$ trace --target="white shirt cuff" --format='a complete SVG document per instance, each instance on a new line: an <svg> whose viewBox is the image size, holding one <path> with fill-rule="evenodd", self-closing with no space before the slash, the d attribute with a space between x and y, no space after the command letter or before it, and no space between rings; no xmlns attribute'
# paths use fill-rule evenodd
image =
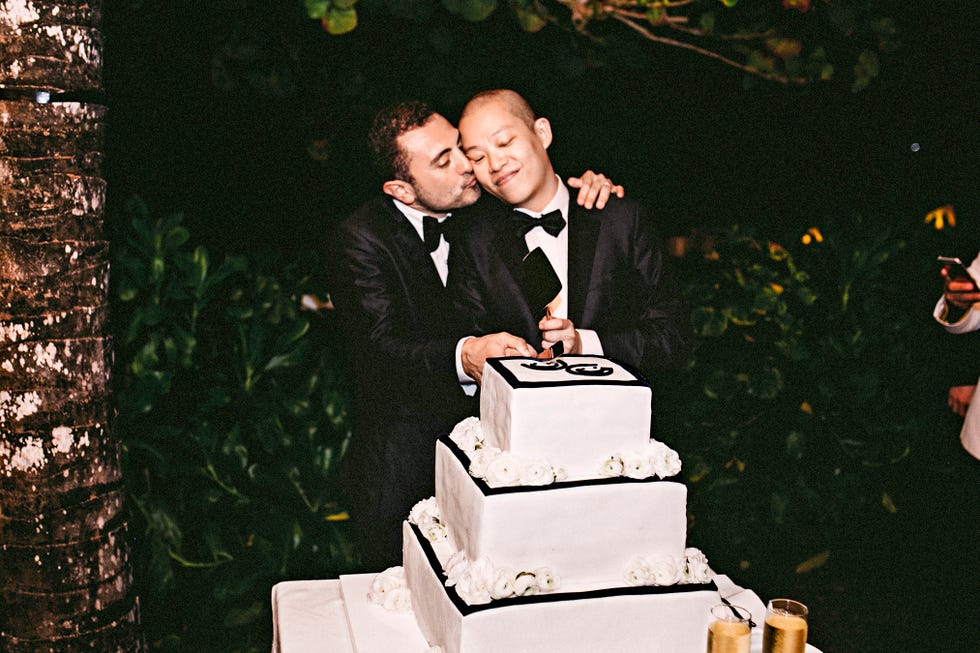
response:
<svg viewBox="0 0 980 653"><path fill-rule="evenodd" d="M587 329L577 329L578 334L581 342L582 354L593 355L603 355L603 349L597 333L593 330Z"/></svg>
<svg viewBox="0 0 980 653"><path fill-rule="evenodd" d="M474 396L477 388L476 381L466 374L463 370L461 358L461 352L463 344L466 340L473 338L473 336L465 336L458 341L455 352L455 361L457 377L461 387L467 396Z"/></svg>

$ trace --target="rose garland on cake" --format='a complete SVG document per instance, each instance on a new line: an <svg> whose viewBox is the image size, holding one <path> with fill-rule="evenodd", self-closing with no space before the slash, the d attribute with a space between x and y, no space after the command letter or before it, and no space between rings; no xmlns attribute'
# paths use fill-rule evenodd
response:
<svg viewBox="0 0 980 653"><path fill-rule="evenodd" d="M457 551L447 561L443 568L446 577L445 586L454 587L462 600L469 605L488 603L492 600L555 591L560 587L559 578L546 568L540 568L533 571L523 570L517 571L507 568L495 568L486 556L471 562L463 551ZM439 510L435 498L431 497L417 503L410 512L409 522L417 526L426 538L433 543L447 540L447 530L440 520Z"/></svg>
<svg viewBox="0 0 980 653"><path fill-rule="evenodd" d="M677 584L698 584L708 582L712 574L705 556L698 548L686 548L683 558L677 559L670 556L663 556L655 558L637 557L631 560L625 575L626 583L633 586L665 586Z"/></svg>
<svg viewBox="0 0 980 653"><path fill-rule="evenodd" d="M368 594L368 599L388 610L396 612L411 612L411 593L407 586L404 568L399 566L389 568L375 576Z"/></svg>
<svg viewBox="0 0 980 653"><path fill-rule="evenodd" d="M652 440L649 444L637 451L630 452L624 455L613 455L603 461L598 474L603 477L613 477L624 476L636 479L643 479L652 476L663 478L674 476L681 472L681 462L678 453L661 442Z"/></svg>
<svg viewBox="0 0 980 653"><path fill-rule="evenodd" d="M499 448L486 446L482 426L478 417L469 417L456 424L449 438L470 458L469 472L472 476L482 479L491 487L499 487L523 485L538 486L547 485L567 479L567 470L538 458L524 458L509 452L502 452ZM639 450L622 455L618 454L611 455L599 464L597 472L600 477L606 478L623 476L636 479L644 479L653 476L665 478L677 475L681 469L681 463L678 453L661 442L651 440L649 444Z"/></svg>

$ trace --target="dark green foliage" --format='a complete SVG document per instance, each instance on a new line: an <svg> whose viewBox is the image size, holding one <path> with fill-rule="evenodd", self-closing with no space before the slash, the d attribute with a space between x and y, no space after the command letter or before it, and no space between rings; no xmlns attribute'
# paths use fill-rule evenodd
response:
<svg viewBox="0 0 980 653"><path fill-rule="evenodd" d="M119 434L124 438L127 485L135 511L130 524L138 565L138 581L149 640L164 650L268 650L271 625L269 598L272 584L287 578L333 576L351 567L351 553L344 537L342 506L336 505L332 479L348 433L346 396L331 316L301 312L300 295L312 291L309 273L317 268L313 259L279 267L272 274L238 257L214 265L202 247L192 248L178 215L154 221L138 201L129 204L132 231L116 239L113 273L115 287L116 383Z"/></svg>
<svg viewBox="0 0 980 653"><path fill-rule="evenodd" d="M910 288L893 282L919 269L900 234L880 223L855 218L844 224L812 229L805 246L798 241L792 250L754 235L751 230L737 227L719 235L710 257L683 259L680 264L698 338L695 350L679 382L660 384L658 433L680 451L691 492L690 510L695 520L695 541L714 551L721 568L731 568L743 559L768 556L777 541L782 552L801 560L830 534L872 515L895 511L894 493L908 467L911 448L929 428L934 411L924 410L922 365L916 362L916 346L940 328L929 322L926 308L911 311L903 296Z"/></svg>
<svg viewBox="0 0 980 653"><path fill-rule="evenodd" d="M268 651L271 585L284 579L332 577L355 568L333 479L348 432L345 364L330 311L306 314L298 308L302 293L317 291L308 275L318 267L315 257L286 264L229 258L217 266L193 243L177 216L154 221L137 201L130 206L133 229L116 237L114 267L119 430L125 441L127 481L136 513L131 518L145 625L157 650ZM913 235L874 221L853 218L816 227L784 247L740 226L717 235L704 258L693 254L675 262L693 313L698 342L687 367L667 379L654 379L657 435L680 452L690 492L691 541L709 553L716 568L735 573L744 560L760 571L790 568L824 549L809 564L824 564L836 531L902 517L908 504L907 477L923 464L922 444L932 437L937 411L927 409L945 389L943 375L925 373L922 346L939 329L927 316L938 272L925 255L948 250L945 234L920 224ZM910 307L909 295L923 300Z"/></svg>

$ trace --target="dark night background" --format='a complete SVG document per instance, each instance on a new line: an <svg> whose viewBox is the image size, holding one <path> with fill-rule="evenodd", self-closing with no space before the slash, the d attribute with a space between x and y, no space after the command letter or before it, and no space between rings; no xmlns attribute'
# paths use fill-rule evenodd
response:
<svg viewBox="0 0 980 653"><path fill-rule="evenodd" d="M842 230L858 214L882 224L921 225L927 211L952 203L959 223L941 254L975 256L980 212L977 189L980 95L975 2L878 1L882 14L896 18L900 49L882 57L881 75L862 93L848 90L851 60L836 61L838 80L798 89L762 82L696 54L649 43L627 30L600 25L608 48L552 27L539 34L523 34L504 10L475 25L436 10L423 21L395 15L384 6L436 6L427 2L358 1L360 24L352 34L334 38L306 16L301 2L127 0L107 3L104 20L105 83L110 107L106 161L110 227L118 230L125 199L140 195L155 216L182 211L193 238L215 253L244 253L255 259L300 256L328 241L333 224L380 189L367 165L364 135L372 114L385 103L414 96L429 100L452 121L473 92L507 86L524 94L539 113L551 119L556 136L551 156L565 177L590 168L604 172L654 209L665 236L736 223L754 225L763 237L795 244L808 227L834 221ZM962 589L942 585L957 574L946 565L976 565L975 494L957 477L937 476L928 464L908 481L909 514L923 516L886 533L869 530L840 536L851 545L819 572L755 588L764 596L791 590L813 602L815 642L827 653L852 650L835 630L876 629L870 621L906 629L908 612L926 610L918 625L944 613L944 605L896 604L917 592L975 606L975 573ZM893 282L907 290L907 310L927 323L940 288L939 278L917 278L930 260ZM937 426L934 460L937 468L955 456L960 470L973 463L958 447L955 420ZM943 369L950 365L949 340L936 328L936 341L923 344ZM871 560L897 572L889 578L859 576ZM926 388L923 400L943 407L946 387ZM943 650L969 650L949 641Z"/></svg>
<svg viewBox="0 0 980 653"><path fill-rule="evenodd" d="M660 211L666 234L684 233L691 227L749 221L793 237L822 217L858 213L905 220L952 202L965 223L976 220L978 74L974 18L957 2L885 2L882 12L897 19L901 49L883 59L882 76L861 94L847 90L850 59L838 63L838 82L799 90L756 81L743 91L744 74L695 54L649 43L624 30L611 30L607 48L554 28L532 35L519 32L506 10L473 25L439 12L423 23L393 17L370 2L360 2L361 24L352 34L333 38L305 15L299 2L186 2L123 4L106 12L106 83L111 105L107 175L114 202L138 193L158 212L184 211L193 233L213 247L248 250L305 248L328 233L330 224L378 190L364 157L364 133L372 112L393 99L419 96L430 100L452 120L474 91L509 86L525 94L539 113L552 119L557 137L551 155L566 176L590 168L603 171Z"/></svg>

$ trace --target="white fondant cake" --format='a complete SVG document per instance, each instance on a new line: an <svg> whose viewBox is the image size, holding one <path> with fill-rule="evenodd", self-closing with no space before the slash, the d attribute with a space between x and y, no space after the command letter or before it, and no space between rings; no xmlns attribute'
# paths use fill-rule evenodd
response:
<svg viewBox="0 0 980 653"><path fill-rule="evenodd" d="M419 502L404 525L404 573L415 618L427 641L447 653L536 652L588 653L639 650L684 653L704 650L711 607L720 601L703 554L686 546L686 486L674 480L681 467L675 451L650 439L650 386L638 374L606 358L591 356L569 356L549 363L525 358L491 359L484 370L480 417L462 421L450 436L441 438L436 447L436 497ZM382 591L398 573L379 576L376 602L404 606L403 596Z"/></svg>

